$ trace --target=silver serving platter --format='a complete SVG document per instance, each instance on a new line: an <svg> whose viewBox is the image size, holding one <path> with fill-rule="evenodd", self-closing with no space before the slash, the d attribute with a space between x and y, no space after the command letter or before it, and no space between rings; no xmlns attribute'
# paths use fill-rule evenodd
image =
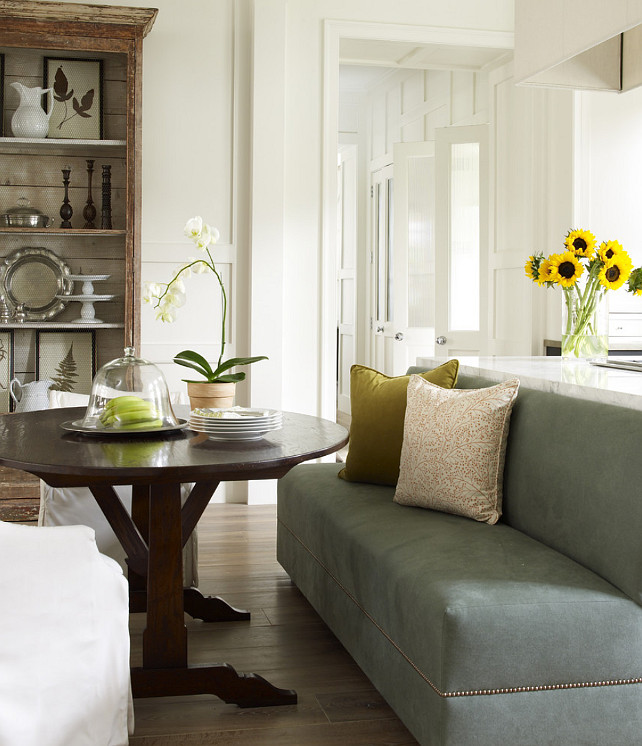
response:
<svg viewBox="0 0 642 746"><path fill-rule="evenodd" d="M69 296L73 290L73 282L70 278L70 267L54 253L48 249L40 247L24 247L11 253L5 258L0 267L0 285L6 301L13 308L20 304L24 305L27 321L42 321L53 318L65 308L66 304L60 297Z"/></svg>
<svg viewBox="0 0 642 746"><path fill-rule="evenodd" d="M183 419L178 419L178 425L169 425L153 428L149 428L142 427L134 429L102 428L84 426L82 420L68 421L60 423L60 427L69 431L87 434L113 436L125 436L143 434L151 435L157 433L166 433L184 429L188 427L187 421Z"/></svg>

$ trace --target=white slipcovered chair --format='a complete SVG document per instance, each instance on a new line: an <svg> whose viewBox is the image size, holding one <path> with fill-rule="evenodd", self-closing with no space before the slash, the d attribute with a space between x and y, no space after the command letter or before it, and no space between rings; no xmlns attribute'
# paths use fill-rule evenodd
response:
<svg viewBox="0 0 642 746"><path fill-rule="evenodd" d="M85 526L46 528L0 522L0 597L3 603L0 618L0 746L124 746L133 730L133 710L131 697L129 660L130 644L127 582L116 562L99 553L92 529Z"/></svg>
<svg viewBox="0 0 642 746"><path fill-rule="evenodd" d="M40 505L38 522L39 526L55 526L81 524L94 528L99 551L117 561L126 573L125 553L103 513L87 487L70 487L62 488L52 487L41 481L40 486ZM198 587L198 566L197 533L195 529L183 549L183 571L184 587ZM87 395L70 392L49 391L50 408L60 407L87 406L89 398ZM127 511L131 513L132 492L130 486L117 486L115 489ZM192 486L188 484L182 486L182 496L184 502ZM173 404L177 403L178 394L169 394Z"/></svg>

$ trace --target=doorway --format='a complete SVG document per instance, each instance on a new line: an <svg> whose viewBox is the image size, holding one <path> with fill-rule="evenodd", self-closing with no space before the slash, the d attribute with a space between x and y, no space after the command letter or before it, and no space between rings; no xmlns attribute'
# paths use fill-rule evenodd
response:
<svg viewBox="0 0 642 746"><path fill-rule="evenodd" d="M322 360L322 411L335 416L338 396L338 357L337 330L339 326L337 295L339 291L336 243L337 197L336 169L339 135L337 128L339 117L339 64L357 61L350 57L351 41L357 41L359 64L387 66L401 69L400 59L406 60L410 69L430 70L434 65L425 60L439 49L442 62L438 67L471 72L475 66L491 65L498 59L507 55L512 46L512 34L504 32L486 32L459 30L449 40L448 48L444 47L443 29L424 27L373 26L365 23L328 21L325 25L324 50L324 129L323 240L322 345L324 352ZM406 311L396 318L405 322L403 326L395 329L395 314L390 312L403 294L395 293L395 275L400 258L393 240L400 227L396 218L399 186L393 177L390 186L381 186L378 197L389 213L379 210L377 232L380 242L375 275L379 292L378 299L370 281L360 286L367 289L356 294L357 309L365 309L365 313L357 312L353 350L365 350L364 360L355 358L354 362L365 363L376 360L375 368L384 354L392 363L381 365L396 374L413 362L411 329L429 330L434 340L434 320L428 307L415 304L414 312L420 314L421 324L412 324L409 295L406 299ZM406 269L406 280L414 273L414 288L425 289L434 281L434 267L425 255L421 260L425 266L416 265L412 273ZM424 143L429 139L423 131L417 136L409 132L395 140L397 146ZM357 257L357 289L362 274L374 271L373 258ZM425 339L419 343L419 354L432 354ZM380 239L391 235L394 243L388 247ZM448 62L448 54L459 57L457 64ZM350 370L344 355L340 370ZM372 49L372 58L366 61L364 51ZM370 186L367 176L361 183L363 190ZM392 286L384 270L392 271ZM378 330L382 325L381 340L376 339ZM411 160L411 169L421 162ZM370 342L360 347L360 338ZM375 230L371 215L370 230ZM407 257L409 246L403 246ZM381 39L382 30L387 42ZM369 312L376 307L376 313Z"/></svg>

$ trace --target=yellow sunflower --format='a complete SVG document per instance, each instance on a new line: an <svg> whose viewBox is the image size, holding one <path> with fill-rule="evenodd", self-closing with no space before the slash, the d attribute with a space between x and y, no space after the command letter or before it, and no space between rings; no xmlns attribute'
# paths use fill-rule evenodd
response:
<svg viewBox="0 0 642 746"><path fill-rule="evenodd" d="M609 261L605 262L599 274L599 280L602 285L608 289L617 290L626 282L631 273L631 261L627 254L615 254Z"/></svg>
<svg viewBox="0 0 642 746"><path fill-rule="evenodd" d="M531 255L528 259L524 266L526 276L534 281L538 281L538 276L537 263L535 257Z"/></svg>
<svg viewBox="0 0 642 746"><path fill-rule="evenodd" d="M538 284L542 285L547 282L553 282L552 271L552 267L551 263L549 259L542 259L538 269L538 273L539 275L536 281Z"/></svg>
<svg viewBox="0 0 642 746"><path fill-rule="evenodd" d="M568 233L565 239L565 247L576 256L581 256L589 258L593 255L596 244L596 238L590 231L578 230L573 230Z"/></svg>
<svg viewBox="0 0 642 746"><path fill-rule="evenodd" d="M618 241L604 241L600 246L598 250L598 254L601 260L606 263L615 256L624 253L626 253L621 245Z"/></svg>
<svg viewBox="0 0 642 746"><path fill-rule="evenodd" d="M575 284L584 271L584 267L578 260L572 250L560 254L554 254L549 257L551 268L551 280L563 287L570 287Z"/></svg>

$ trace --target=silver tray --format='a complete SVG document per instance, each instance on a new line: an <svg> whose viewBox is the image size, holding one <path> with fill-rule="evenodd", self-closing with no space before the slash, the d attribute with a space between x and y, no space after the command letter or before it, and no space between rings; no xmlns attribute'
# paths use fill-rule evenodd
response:
<svg viewBox="0 0 642 746"><path fill-rule="evenodd" d="M156 428L150 428L130 429L124 430L112 428L103 428L87 427L82 425L82 420L68 421L63 422L59 425L64 429L69 431L95 435L120 436L161 433L171 432L187 428L187 420L179 419L178 424L174 426L170 425Z"/></svg>
<svg viewBox="0 0 642 746"><path fill-rule="evenodd" d="M20 304L24 305L27 321L42 321L52 318L65 309L66 302L59 298L69 296L73 289L69 266L50 250L40 247L25 247L12 252L5 258L0 267L0 287L9 306L13 308Z"/></svg>

